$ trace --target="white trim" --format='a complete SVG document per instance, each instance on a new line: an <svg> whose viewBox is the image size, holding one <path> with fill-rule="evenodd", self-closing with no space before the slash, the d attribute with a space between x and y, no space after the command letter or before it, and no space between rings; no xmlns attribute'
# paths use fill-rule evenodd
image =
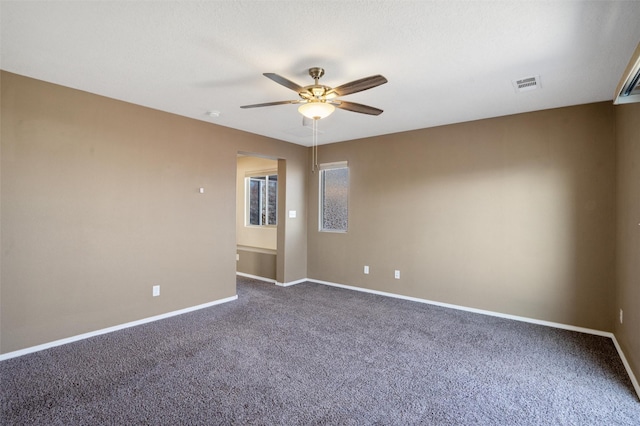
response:
<svg viewBox="0 0 640 426"><path fill-rule="evenodd" d="M340 168L347 168L348 166L348 161L344 160L346 161L341 161L325 163L320 164L319 167L320 170L324 170Z"/></svg>
<svg viewBox="0 0 640 426"><path fill-rule="evenodd" d="M277 175L278 173L277 167L272 169L261 170L245 171L245 178L248 177L261 177L268 176Z"/></svg>
<svg viewBox="0 0 640 426"><path fill-rule="evenodd" d="M305 282L310 281L310 280L306 278L302 278L304 279L301 279L289 282L284 283L280 283L276 281L275 284L282 287L286 287L291 286Z"/></svg>
<svg viewBox="0 0 640 426"><path fill-rule="evenodd" d="M282 287L286 287L298 284L308 281L310 281L306 278L301 279L294 281L281 283L276 280L268 278L253 275L239 272L236 272L236 275L244 277L272 283L278 286Z"/></svg>
<svg viewBox="0 0 640 426"><path fill-rule="evenodd" d="M634 374L629 363L628 362L614 334L612 334L611 338L627 372L634 388L640 401L640 384Z"/></svg>
<svg viewBox="0 0 640 426"><path fill-rule="evenodd" d="M307 281L319 284L384 296L427 304L474 313L529 323L561 329L605 337L612 339L615 347L620 357L630 379L639 399L640 399L640 385L633 372L626 358L613 333L604 331L542 320L490 311L439 302L407 296L375 290L341 284L308 278Z"/></svg>
<svg viewBox="0 0 640 426"><path fill-rule="evenodd" d="M1 361L40 351L54 347L78 341L124 329L175 316L232 301L237 300L238 296L234 295L226 298L162 314L122 324L66 338L10 352L0 355L0 361Z"/></svg>
<svg viewBox="0 0 640 426"><path fill-rule="evenodd" d="M273 279L249 274L240 272L236 272L236 275L252 279L269 282L272 283L277 284L277 281Z"/></svg>
<svg viewBox="0 0 640 426"><path fill-rule="evenodd" d="M524 317L439 302L392 293L307 278L285 283L280 283L272 279L236 272L237 275L273 283L282 287L286 287L301 283L308 282L351 290L422 303L475 313L562 329L611 338L639 399L640 399L640 384L634 374L614 334L609 332ZM99 330L15 351L0 355L0 361L13 358L69 343L155 321L236 300L239 296L235 295L230 297L183 309Z"/></svg>
<svg viewBox="0 0 640 426"><path fill-rule="evenodd" d="M612 337L613 333L598 330L580 327L559 323L508 314L456 305L392 293L352 286L312 279L309 279L308 281L329 286L337 287L400 299L422 303L479 314L541 325L567 330L581 332L606 337Z"/></svg>
<svg viewBox="0 0 640 426"><path fill-rule="evenodd" d="M237 245L237 251L253 252L258 253L274 255L278 254L276 249L249 246Z"/></svg>
<svg viewBox="0 0 640 426"><path fill-rule="evenodd" d="M264 173L256 171L257 172L246 172L244 180L245 201L244 210L244 226L251 228L255 227L260 228L277 228L278 206L277 200L278 198L278 193L277 178L276 181L276 224L263 224L261 223L256 225L250 223L250 205L251 199L250 182L252 178L264 177L266 186L265 193L267 200L264 204L265 206L265 215L267 222L269 217L269 187L268 185L270 176L278 176L278 172L276 168L274 171ZM262 191L259 191L260 195L260 200L262 200ZM258 202L261 206L260 208L262 211L262 202ZM259 220L262 221L262 216Z"/></svg>

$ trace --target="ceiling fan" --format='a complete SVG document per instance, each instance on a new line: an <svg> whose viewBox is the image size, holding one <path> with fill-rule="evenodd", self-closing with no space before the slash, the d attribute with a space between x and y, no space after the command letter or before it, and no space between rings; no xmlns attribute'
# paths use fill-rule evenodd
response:
<svg viewBox="0 0 640 426"><path fill-rule="evenodd" d="M303 87L275 73L264 73L263 75L277 83L298 93L300 99L294 100L280 101L248 105L240 106L244 109L288 104L300 104L299 111L305 117L316 120L327 117L334 111L336 107L344 110L371 115L380 115L384 110L357 103L344 101L336 98L373 88L386 83L387 79L381 75L375 75L350 82L334 88L319 84L319 80L324 74L324 69L319 67L309 68L309 75L315 80L314 84Z"/></svg>

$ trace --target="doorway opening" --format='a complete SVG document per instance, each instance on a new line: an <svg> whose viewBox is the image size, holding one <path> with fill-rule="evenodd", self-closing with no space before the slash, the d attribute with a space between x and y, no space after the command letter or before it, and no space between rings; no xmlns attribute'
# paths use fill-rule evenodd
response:
<svg viewBox="0 0 640 426"><path fill-rule="evenodd" d="M278 178L278 159L252 154L239 153L237 157L236 204L236 273L240 275L276 283L277 274L278 232L279 221L278 199L284 196L284 185L279 185Z"/></svg>

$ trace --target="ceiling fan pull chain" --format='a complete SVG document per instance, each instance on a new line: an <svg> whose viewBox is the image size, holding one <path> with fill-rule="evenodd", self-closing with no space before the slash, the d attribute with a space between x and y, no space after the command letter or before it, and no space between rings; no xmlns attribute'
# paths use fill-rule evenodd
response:
<svg viewBox="0 0 640 426"><path fill-rule="evenodd" d="M317 170L319 168L318 163L318 133L317 122L320 120L318 119L314 119L315 127L315 166Z"/></svg>
<svg viewBox="0 0 640 426"><path fill-rule="evenodd" d="M314 118L312 122L312 172L316 173L315 172L315 171L318 165L317 154L317 123L318 119Z"/></svg>

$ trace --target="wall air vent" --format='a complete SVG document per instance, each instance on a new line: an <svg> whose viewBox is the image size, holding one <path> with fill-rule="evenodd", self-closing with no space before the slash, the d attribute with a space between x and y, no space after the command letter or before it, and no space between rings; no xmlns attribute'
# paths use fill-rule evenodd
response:
<svg viewBox="0 0 640 426"><path fill-rule="evenodd" d="M530 76L532 77L527 77L515 80L512 80L512 83L516 92L516 93L528 91L537 89L541 87L540 80L540 76Z"/></svg>
<svg viewBox="0 0 640 426"><path fill-rule="evenodd" d="M622 104L627 103L640 102L640 45L639 43L619 83L614 96L614 104Z"/></svg>

